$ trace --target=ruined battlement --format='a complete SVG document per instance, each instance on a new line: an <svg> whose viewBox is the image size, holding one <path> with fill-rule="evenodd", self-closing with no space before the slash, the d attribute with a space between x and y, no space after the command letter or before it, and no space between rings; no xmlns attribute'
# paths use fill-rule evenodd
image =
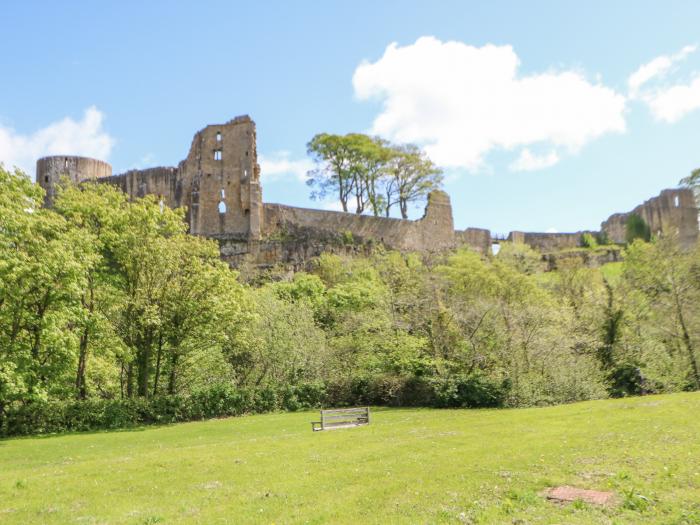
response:
<svg viewBox="0 0 700 525"><path fill-rule="evenodd" d="M76 184L85 180L103 179L112 175L112 168L110 164L100 160L78 156L50 156L41 158L37 161L36 174L37 182L46 192L45 201L48 206L52 205L55 194L55 188L62 178L67 178L72 182Z"/></svg>
<svg viewBox="0 0 700 525"><path fill-rule="evenodd" d="M680 244L686 247L694 246L698 239L698 211L692 190L685 188L663 190L659 196L651 198L635 208L631 212L614 214L601 224L601 230L606 233L611 242L622 244L626 241L626 228L629 217L634 214L642 218L649 227L653 235L659 235L665 233L677 236Z"/></svg>
<svg viewBox="0 0 700 525"><path fill-rule="evenodd" d="M154 167L112 175L112 166L100 160L71 156L45 157L37 161L37 181L46 191L46 204L52 205L56 187L64 176L74 183L92 180L115 185L133 199L155 194L165 206L185 208L190 233L219 241L222 257L233 266L248 264L263 266L281 263L299 267L324 251L355 253L376 244L403 251L438 252L461 246L469 246L483 254L489 254L494 240L489 230L476 228L455 231L449 195L441 190L430 193L423 217L415 221L305 208L263 202L257 158L255 122L244 114L222 124L208 125L194 135L188 154L176 167ZM613 242L624 244L627 218L633 213L640 215L650 226L653 233L674 233L685 246L693 245L698 239L697 211L691 190L678 189L665 191L626 214L615 214L602 224L602 229ZM597 236L600 232L551 233L511 232L507 240L527 244L543 252L553 251L581 246L582 234L587 233Z"/></svg>

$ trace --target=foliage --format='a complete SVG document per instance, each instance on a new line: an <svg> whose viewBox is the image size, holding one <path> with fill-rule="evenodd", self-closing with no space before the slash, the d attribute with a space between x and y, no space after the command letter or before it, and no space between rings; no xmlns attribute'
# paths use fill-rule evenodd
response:
<svg viewBox="0 0 700 525"><path fill-rule="evenodd" d="M598 240L590 233L582 233L581 240L581 245L584 247L593 249L598 247Z"/></svg>
<svg viewBox="0 0 700 525"><path fill-rule="evenodd" d="M627 218L625 226L626 228L626 241L629 245L638 239L648 242L651 240L651 231L649 226L643 218L637 214L633 213Z"/></svg>
<svg viewBox="0 0 700 525"><path fill-rule="evenodd" d="M368 255L352 257L326 253L316 259L309 271L286 274L260 273L247 285L220 259L217 243L186 234L182 210L162 209L153 198L130 200L118 189L103 184L61 185L52 210L42 207L42 191L22 173L0 170L0 426L6 432L51 432L69 429L94 429L281 409L362 404L397 406L465 407L541 406L589 399L700 389L700 249L681 250L672 237L633 241L627 248L624 262L589 269L577 258L558 260L556 271L546 272L539 253L522 244L505 243L498 256L483 256L466 248L441 255L399 253L377 249ZM356 136L357 145L374 146Z"/></svg>
<svg viewBox="0 0 700 525"><path fill-rule="evenodd" d="M316 164L316 168L309 172L308 185L313 187L312 198L324 198L329 195L337 197L345 213L354 200L355 213L359 214L370 210L375 216L384 215L390 217L392 207L397 206L403 218L407 218L409 204L424 200L430 191L439 188L442 181L442 173L420 149L413 145L394 146L377 137L370 137L363 134L351 133L343 136L321 133L313 137L306 147Z"/></svg>

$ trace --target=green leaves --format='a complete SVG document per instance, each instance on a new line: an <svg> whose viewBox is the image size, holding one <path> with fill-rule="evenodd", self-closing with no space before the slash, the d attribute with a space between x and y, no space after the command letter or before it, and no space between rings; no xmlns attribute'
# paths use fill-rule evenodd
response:
<svg viewBox="0 0 700 525"><path fill-rule="evenodd" d="M370 210L374 216L385 215L389 217L394 206L398 207L403 218L407 218L409 203L424 200L430 191L439 188L442 182L442 173L418 147L413 145L393 145L380 138L354 133L340 136L322 133L313 137L307 145L307 151L316 163L316 168L309 172L307 184L314 188L311 198L324 198L330 195L338 198L345 212L354 206L354 212L360 214Z"/></svg>

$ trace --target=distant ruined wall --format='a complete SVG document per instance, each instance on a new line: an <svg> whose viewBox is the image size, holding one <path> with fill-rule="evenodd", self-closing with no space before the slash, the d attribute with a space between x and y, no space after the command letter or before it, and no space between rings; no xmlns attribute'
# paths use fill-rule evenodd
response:
<svg viewBox="0 0 700 525"><path fill-rule="evenodd" d="M508 237L508 241L518 243L522 243L542 252L548 252L579 247L582 246L582 238L583 234L588 233L595 237L598 233L593 231L583 231L571 233L548 233L524 232L512 231Z"/></svg>
<svg viewBox="0 0 700 525"><path fill-rule="evenodd" d="M466 228L468 229L455 231L456 242L458 246L467 246L484 255L491 254L492 238L490 230L478 228Z"/></svg>
<svg viewBox="0 0 700 525"><path fill-rule="evenodd" d="M630 212L614 214L601 224L602 231L606 233L611 242L622 244L626 243L626 229L627 221L632 214L637 214L648 224L653 235L667 234L676 235L681 246L688 247L693 246L698 240L698 211L692 190L681 187L681 189L668 189L661 192L659 196L649 199Z"/></svg>
<svg viewBox="0 0 700 525"><path fill-rule="evenodd" d="M455 246L455 235L449 196L441 191L433 191L429 196L424 217L416 221L320 210L300 208L276 204L264 204L264 223L262 231L264 237L280 237L298 235L300 231L318 232L323 236L331 233L351 236L359 241L381 243L392 249L411 251L441 251Z"/></svg>
<svg viewBox="0 0 700 525"><path fill-rule="evenodd" d="M277 204L263 204L260 180L260 168L257 162L255 123L245 114L222 124L208 125L194 135L187 157L175 167L158 167L141 170L131 170L113 177L111 165L99 160L73 156L45 157L37 161L37 181L46 191L46 204L52 206L57 184L65 176L75 183L92 180L115 185L132 198L153 195L165 205L185 208L190 233L217 240L224 260L234 266L249 265L269 266L280 263L302 268L314 257L324 252L354 254L367 253L379 244L395 250L427 252L439 252L466 245L483 254L490 254L493 240L489 230L474 228L455 232L450 197L443 191L430 192L423 218L416 221L301 208ZM660 196L649 200L629 213L612 215L602 226L612 242L625 243L626 221L631 213L637 213L649 224L653 233L674 233L685 247L694 244L698 237L697 211L691 190L664 190ZM580 247L582 234L594 232L556 233L514 232L507 237L511 242L521 242L545 253Z"/></svg>
<svg viewBox="0 0 700 525"><path fill-rule="evenodd" d="M41 158L37 161L36 170L36 181L46 191L45 202L47 206L52 206L57 186L63 177L66 177L75 184L88 179L101 179L112 175L112 167L107 163L97 159L75 156L51 156Z"/></svg>

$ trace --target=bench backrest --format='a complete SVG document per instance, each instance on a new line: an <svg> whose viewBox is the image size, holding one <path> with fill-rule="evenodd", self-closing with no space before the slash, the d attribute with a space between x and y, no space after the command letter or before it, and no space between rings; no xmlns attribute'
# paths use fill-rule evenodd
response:
<svg viewBox="0 0 700 525"><path fill-rule="evenodd" d="M333 409L321 410L321 421L324 428L329 427L356 424L368 424L370 418L369 407L356 407L358 408L340 409Z"/></svg>

